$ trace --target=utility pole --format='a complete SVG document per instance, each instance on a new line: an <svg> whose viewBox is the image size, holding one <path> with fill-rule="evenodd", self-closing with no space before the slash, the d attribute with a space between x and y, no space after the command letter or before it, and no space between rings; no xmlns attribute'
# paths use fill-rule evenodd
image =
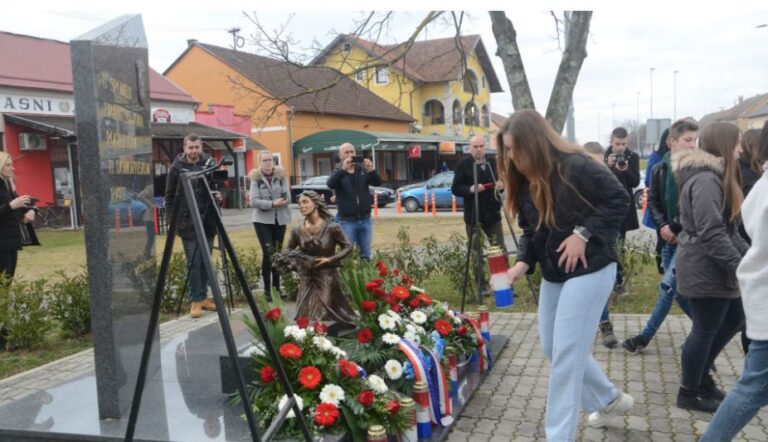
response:
<svg viewBox="0 0 768 442"><path fill-rule="evenodd" d="M636 137L637 149L642 155L642 147L640 144L640 124L641 126L640 119L639 107L640 105L640 96L641 92L637 91L637 115L636 120L637 118Z"/></svg>
<svg viewBox="0 0 768 442"><path fill-rule="evenodd" d="M228 33L232 34L233 39L233 43L232 48L235 52L239 48L243 47L245 42L244 38L238 35L242 29L238 27L234 27L227 30Z"/></svg>

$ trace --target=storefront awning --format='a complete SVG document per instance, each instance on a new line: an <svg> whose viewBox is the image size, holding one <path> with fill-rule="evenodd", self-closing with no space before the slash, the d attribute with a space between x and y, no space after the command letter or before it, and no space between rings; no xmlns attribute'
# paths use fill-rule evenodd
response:
<svg viewBox="0 0 768 442"><path fill-rule="evenodd" d="M152 139L183 139L188 133L196 133L215 150L226 150L226 143L244 142L239 140L244 140L246 150L262 150L266 148L256 141L242 134L237 133L194 122L186 123L152 123L151 124ZM76 139L76 124L74 116L48 116L4 113L5 122L22 126L54 136Z"/></svg>
<svg viewBox="0 0 768 442"><path fill-rule="evenodd" d="M353 144L357 150L396 151L406 151L409 146L420 145L422 151L437 151L441 143L448 142L455 144L456 153L462 153L462 146L467 145L468 141L461 137L389 132L342 130L328 130L309 135L293 142L293 154L310 154L337 151L342 144L348 142Z"/></svg>

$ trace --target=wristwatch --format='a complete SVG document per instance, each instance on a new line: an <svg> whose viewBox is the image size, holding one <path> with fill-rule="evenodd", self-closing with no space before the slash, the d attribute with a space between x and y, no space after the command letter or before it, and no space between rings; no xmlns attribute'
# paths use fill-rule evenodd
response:
<svg viewBox="0 0 768 442"><path fill-rule="evenodd" d="M586 242L588 242L592 235L586 227L576 225L573 231L573 234L577 235L578 237Z"/></svg>

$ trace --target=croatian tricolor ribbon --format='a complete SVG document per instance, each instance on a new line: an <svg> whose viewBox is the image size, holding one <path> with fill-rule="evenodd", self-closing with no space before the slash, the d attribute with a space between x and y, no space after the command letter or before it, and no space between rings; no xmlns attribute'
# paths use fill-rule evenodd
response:
<svg viewBox="0 0 768 442"><path fill-rule="evenodd" d="M437 383L429 374L425 368L425 363L423 353L410 341L402 337L398 345L399 349L403 352L413 367L414 371L414 376L416 381L423 381L427 383L430 394L428 407L431 421L442 426L448 426L453 422L453 418L450 416L441 417L441 412L439 387ZM438 396L433 401L433 395L437 392Z"/></svg>

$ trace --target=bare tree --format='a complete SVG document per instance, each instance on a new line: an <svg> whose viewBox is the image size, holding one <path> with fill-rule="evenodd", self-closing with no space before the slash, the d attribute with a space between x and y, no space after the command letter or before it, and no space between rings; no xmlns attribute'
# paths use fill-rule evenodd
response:
<svg viewBox="0 0 768 442"><path fill-rule="evenodd" d="M569 20L565 37L565 46L546 112L545 117L557 132L562 131L582 64L587 55L586 46L592 13L591 11L576 11L565 16L564 20ZM516 110L529 108L536 109L528 82L520 51L517 42L517 33L512 23L503 11L490 11L493 32L497 42L497 55L502 59L513 100L513 105ZM556 18L556 26L559 42L559 34L560 30Z"/></svg>

